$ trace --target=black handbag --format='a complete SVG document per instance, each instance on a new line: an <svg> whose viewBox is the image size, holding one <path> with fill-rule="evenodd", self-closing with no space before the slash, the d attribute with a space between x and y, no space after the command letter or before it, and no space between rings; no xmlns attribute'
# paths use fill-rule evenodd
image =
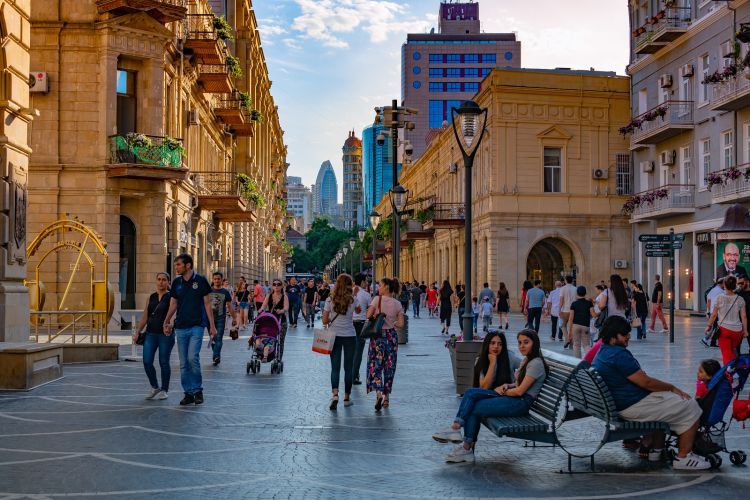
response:
<svg viewBox="0 0 750 500"><path fill-rule="evenodd" d="M386 315L381 311L382 297L378 297L378 313L369 318L363 327L359 337L365 339L379 339L382 335L382 329Z"/></svg>
<svg viewBox="0 0 750 500"><path fill-rule="evenodd" d="M594 324L597 329L601 329L604 323L609 316L608 303L609 296L607 290L606 295L607 299L607 303L605 303L605 307L600 312L599 316L597 316Z"/></svg>
<svg viewBox="0 0 750 500"><path fill-rule="evenodd" d="M138 345L143 345L145 341L146 336L146 332L142 331L140 332L139 332L135 340L135 344Z"/></svg>

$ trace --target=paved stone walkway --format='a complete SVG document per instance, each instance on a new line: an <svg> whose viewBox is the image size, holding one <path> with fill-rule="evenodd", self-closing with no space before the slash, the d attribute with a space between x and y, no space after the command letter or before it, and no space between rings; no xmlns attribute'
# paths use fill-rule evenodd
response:
<svg viewBox="0 0 750 500"><path fill-rule="evenodd" d="M482 429L475 465L447 465L442 459L451 447L433 442L430 433L449 424L460 400L454 396L449 360L436 319L412 319L410 343L401 347L391 408L378 415L373 411L374 397L365 395L364 386L354 386L354 406L329 412L329 359L310 351L312 331L304 328L291 329L287 337L284 374L270 375L266 364L261 375L245 375L246 340L226 341L221 366L210 367L210 352L204 347L202 354L206 402L202 406L178 407L180 397L177 352L173 352L172 393L167 401L144 401L148 386L141 364L127 362L66 366L64 379L28 393L0 393L0 499L74 497L189 498L427 498L456 497L556 498L613 498L628 497L701 498L742 497L750 488L748 467L733 467L725 454L723 468L712 473L678 473L668 466L645 463L616 444L606 446L597 456L597 474L587 474L587 460L574 461L575 475L558 472L566 466L566 455L557 448L524 448L520 441L499 439ZM666 335L654 334L645 342L632 341L632 349L650 374L679 383L685 390L692 391L697 361L718 351L705 349L697 341L703 320L679 318L677 342L669 346ZM727 435L728 447L750 449L750 432L735 424ZM561 344L548 342L549 323L542 323L544 347L561 352ZM519 331L521 319L514 317L510 331Z"/></svg>

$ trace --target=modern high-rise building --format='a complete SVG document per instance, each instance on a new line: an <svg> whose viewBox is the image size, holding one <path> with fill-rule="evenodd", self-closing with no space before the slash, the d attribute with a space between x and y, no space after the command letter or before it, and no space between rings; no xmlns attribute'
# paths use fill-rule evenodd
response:
<svg viewBox="0 0 750 500"><path fill-rule="evenodd" d="M519 68L521 64L521 46L514 33L481 33L480 28L479 3L440 2L439 33L421 34L408 34L406 43L402 47L402 105L419 110L413 118L415 129L406 131L405 139L410 141L413 147L412 159L416 160L424 151L444 121L450 121L451 108L458 107L464 101L471 98L480 90L482 81L493 68Z"/></svg>
<svg viewBox="0 0 750 500"><path fill-rule="evenodd" d="M352 229L364 224L363 192L362 171L362 141L356 137L355 132L351 131L342 149L343 153L343 211L344 225L345 229Z"/></svg>
<svg viewBox="0 0 750 500"><path fill-rule="evenodd" d="M309 188L302 183L301 177L287 176L287 209L299 222L299 228L304 234L309 230L312 223L312 194Z"/></svg>
<svg viewBox="0 0 750 500"><path fill-rule="evenodd" d="M317 176L315 185L313 187L313 200L314 204L313 209L314 215L335 215L338 202L337 192L338 188L336 177L331 162L327 160L322 163Z"/></svg>
<svg viewBox="0 0 750 500"><path fill-rule="evenodd" d="M392 164L392 144L390 136L385 136L383 145L377 144L377 137L385 128L379 123L375 123L363 129L362 164L364 195L364 216L368 218L369 214L393 185ZM398 164L397 168L400 175L401 164Z"/></svg>

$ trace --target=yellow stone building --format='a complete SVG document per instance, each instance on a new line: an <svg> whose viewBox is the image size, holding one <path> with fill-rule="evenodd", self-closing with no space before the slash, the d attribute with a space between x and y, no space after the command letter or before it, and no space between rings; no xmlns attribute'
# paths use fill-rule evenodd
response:
<svg viewBox="0 0 750 500"><path fill-rule="evenodd" d="M632 260L631 234L627 218L620 214L625 197L632 190L632 177L627 140L618 133L619 126L629 118L629 79L609 73L589 71L496 69L484 80L476 102L489 109L487 131L473 166L473 281L476 293L486 281L496 290L500 281L505 282L515 301L523 279L541 279L548 291L562 274L575 273L579 284L591 285L617 271L627 277L628 269L618 269ZM452 128L447 126L436 136L424 154L400 175L400 182L410 193L405 226L402 231L401 279L439 281L447 278L454 284L463 280L464 230L464 167ZM387 196L376 208L385 217L392 212ZM388 255L378 261L378 276L391 268Z"/></svg>
<svg viewBox="0 0 750 500"><path fill-rule="evenodd" d="M286 150L250 0L234 0L226 12L215 12L207 0L102 0L90 1L34 0L31 12L31 72L46 80L46 88L32 89L31 105L40 115L31 128L29 232L32 237L48 224L63 217L77 218L93 228L109 245L109 280L115 291L115 321L121 310L142 309L153 288L155 272L170 271L173 258L184 251L194 256L197 271L206 275L218 269L235 282L242 275L249 279L266 279L281 274L286 257L274 233L281 229L286 214L283 189L286 172ZM51 266L46 266L40 276L47 288L47 309L58 306L64 286L71 279L74 289L64 306L72 309L86 306L85 274L75 264L75 252L59 252Z"/></svg>

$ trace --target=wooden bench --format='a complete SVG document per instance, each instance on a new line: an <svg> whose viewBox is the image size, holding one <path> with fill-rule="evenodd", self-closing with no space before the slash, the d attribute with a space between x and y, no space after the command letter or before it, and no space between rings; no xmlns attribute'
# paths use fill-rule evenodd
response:
<svg viewBox="0 0 750 500"><path fill-rule="evenodd" d="M659 431L669 432L669 426L662 422L636 422L626 421L620 418L609 390L600 375L583 360L552 352L543 351L549 369L549 373L537 398L531 406L529 415L521 417L492 417L483 419L483 424L491 431L500 437L509 437L532 442L534 446L538 442L559 446L565 451L568 457L568 472L571 471L573 457L590 458L590 468L594 471L594 455L607 443L632 438ZM566 443L561 441L558 431L565 422L590 417L597 419L605 423L601 437L594 443L590 452L582 454L566 449Z"/></svg>

